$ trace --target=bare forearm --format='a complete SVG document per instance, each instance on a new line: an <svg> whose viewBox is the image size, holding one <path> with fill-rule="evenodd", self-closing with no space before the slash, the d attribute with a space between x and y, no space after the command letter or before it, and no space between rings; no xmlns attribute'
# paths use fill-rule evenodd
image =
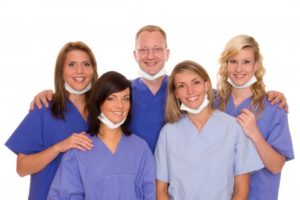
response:
<svg viewBox="0 0 300 200"><path fill-rule="evenodd" d="M275 174L280 173L285 163L285 157L272 148L272 146L268 144L266 140L260 134L253 138L252 140L259 154L262 161L263 161L264 165L271 173Z"/></svg>
<svg viewBox="0 0 300 200"><path fill-rule="evenodd" d="M234 177L234 190L232 198L232 200L247 200L248 198L249 188L250 178L250 174L248 173L240 175Z"/></svg>
<svg viewBox="0 0 300 200"><path fill-rule="evenodd" d="M167 182L165 182L157 180L156 183L156 188L157 194L156 192L157 196L156 194L157 197L157 200L169 200L168 191L168 186L169 186Z"/></svg>
<svg viewBox="0 0 300 200"><path fill-rule="evenodd" d="M41 152L34 154L27 155L23 154L19 154L17 160L17 172L20 176L24 176L34 174L40 171L45 168L48 164L56 158L59 153L55 145L54 145Z"/></svg>

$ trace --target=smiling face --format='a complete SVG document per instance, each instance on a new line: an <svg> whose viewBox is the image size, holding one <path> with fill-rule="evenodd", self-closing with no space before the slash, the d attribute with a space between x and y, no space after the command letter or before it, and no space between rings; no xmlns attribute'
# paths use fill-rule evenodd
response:
<svg viewBox="0 0 300 200"><path fill-rule="evenodd" d="M169 54L169 49L167 49L166 44L165 38L163 36L159 31L142 31L139 35L136 40L136 48L134 52L134 56L136 61L141 69L145 72L151 75L153 75L160 71L164 66L166 61L168 60Z"/></svg>
<svg viewBox="0 0 300 200"><path fill-rule="evenodd" d="M190 108L194 109L198 107L203 101L205 97L206 93L208 89L208 83L201 78L195 74L191 72L180 72L175 75L174 80L175 90L175 94L176 98L180 100L183 103Z"/></svg>
<svg viewBox="0 0 300 200"><path fill-rule="evenodd" d="M127 88L126 89L119 92L113 93L107 97L100 107L100 109L107 118L114 123L118 123L122 121L125 117L127 117L130 107L130 90L131 89Z"/></svg>
<svg viewBox="0 0 300 200"><path fill-rule="evenodd" d="M64 81L70 85L73 89L78 90L82 90L88 86L88 85L91 81L93 77L93 67L89 56L85 51L77 50L72 50L67 53L65 61L63 65L63 77Z"/></svg>
<svg viewBox="0 0 300 200"><path fill-rule="evenodd" d="M257 70L257 63L255 60L253 49L250 47L246 48L244 48L239 51L237 55L227 60L227 67L228 77L237 85L243 85L249 81L254 75Z"/></svg>

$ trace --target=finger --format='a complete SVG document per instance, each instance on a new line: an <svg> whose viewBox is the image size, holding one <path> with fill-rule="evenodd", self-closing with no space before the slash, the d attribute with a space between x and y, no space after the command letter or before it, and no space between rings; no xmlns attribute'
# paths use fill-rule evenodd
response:
<svg viewBox="0 0 300 200"><path fill-rule="evenodd" d="M40 100L38 96L35 96L34 101L34 105L36 105L40 110L42 107L42 105Z"/></svg>
<svg viewBox="0 0 300 200"><path fill-rule="evenodd" d="M29 111L33 111L34 107L34 101L31 101L30 106L30 107Z"/></svg>
<svg viewBox="0 0 300 200"><path fill-rule="evenodd" d="M283 98L281 97L277 96L273 98L271 102L272 105L274 105L279 102L281 102L279 101Z"/></svg>
<svg viewBox="0 0 300 200"><path fill-rule="evenodd" d="M48 102L47 97L42 96L40 100L44 106L48 107L49 106Z"/></svg>
<svg viewBox="0 0 300 200"><path fill-rule="evenodd" d="M50 101L52 100L53 95L53 91L52 90L48 90L47 93L47 100Z"/></svg>
<svg viewBox="0 0 300 200"><path fill-rule="evenodd" d="M274 97L274 93L271 91L270 90L267 94L267 97L270 102Z"/></svg>
<svg viewBox="0 0 300 200"><path fill-rule="evenodd" d="M279 104L279 108L281 108L285 107L285 106L287 103L285 98L282 98L282 99Z"/></svg>

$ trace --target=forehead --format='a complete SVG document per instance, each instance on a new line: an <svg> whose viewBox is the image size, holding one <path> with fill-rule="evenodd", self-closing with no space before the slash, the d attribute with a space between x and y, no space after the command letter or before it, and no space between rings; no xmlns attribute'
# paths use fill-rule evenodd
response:
<svg viewBox="0 0 300 200"><path fill-rule="evenodd" d="M109 96L116 96L121 97L125 96L130 95L130 90L131 89L127 88L123 90L118 92L113 93Z"/></svg>
<svg viewBox="0 0 300 200"><path fill-rule="evenodd" d="M87 52L80 50L72 50L68 52L67 52L66 56L66 60L71 59L71 60L74 59L84 59L89 60L90 58L90 57Z"/></svg>
<svg viewBox="0 0 300 200"><path fill-rule="evenodd" d="M152 32L146 31L142 31L144 32L141 32L136 41L136 45L139 46L161 46L165 44L165 40L162 34L158 31L150 31Z"/></svg>
<svg viewBox="0 0 300 200"><path fill-rule="evenodd" d="M198 79L198 80L201 79L202 81L202 77L201 77L193 72L187 71L183 71L185 72L179 72L175 74L174 78L174 82L175 84L177 83L184 82L188 82Z"/></svg>
<svg viewBox="0 0 300 200"><path fill-rule="evenodd" d="M253 48L249 47L245 48L244 48L240 50L236 56L233 57L238 58L242 58L240 59L245 58L254 58L254 52Z"/></svg>

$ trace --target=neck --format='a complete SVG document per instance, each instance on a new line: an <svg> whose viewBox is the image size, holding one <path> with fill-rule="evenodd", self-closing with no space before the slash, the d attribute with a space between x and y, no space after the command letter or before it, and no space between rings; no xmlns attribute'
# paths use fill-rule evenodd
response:
<svg viewBox="0 0 300 200"><path fill-rule="evenodd" d="M142 77L141 78L141 79L147 86L151 91L154 94L158 93L157 92L160 88L162 84L163 80L165 76L162 76L154 80L148 80Z"/></svg>
<svg viewBox="0 0 300 200"><path fill-rule="evenodd" d="M87 120L87 113L85 109L86 102L85 101L85 96L84 94L80 95L73 94L69 94L69 99L75 106L80 113L82 117L86 120Z"/></svg>
<svg viewBox="0 0 300 200"><path fill-rule="evenodd" d="M101 139L107 139L111 140L115 139L120 138L121 134L122 136L122 131L120 127L113 129L108 128L105 124L101 123L100 126L99 130L98 135Z"/></svg>
<svg viewBox="0 0 300 200"><path fill-rule="evenodd" d="M246 99L253 95L253 94L250 87L242 89L232 88L232 92L231 92L234 102L235 106L237 106L241 103Z"/></svg>
<svg viewBox="0 0 300 200"><path fill-rule="evenodd" d="M200 113L194 114L188 113L188 116L199 131L203 128L210 117L214 110L215 109L209 108L211 107L207 107L203 109Z"/></svg>

